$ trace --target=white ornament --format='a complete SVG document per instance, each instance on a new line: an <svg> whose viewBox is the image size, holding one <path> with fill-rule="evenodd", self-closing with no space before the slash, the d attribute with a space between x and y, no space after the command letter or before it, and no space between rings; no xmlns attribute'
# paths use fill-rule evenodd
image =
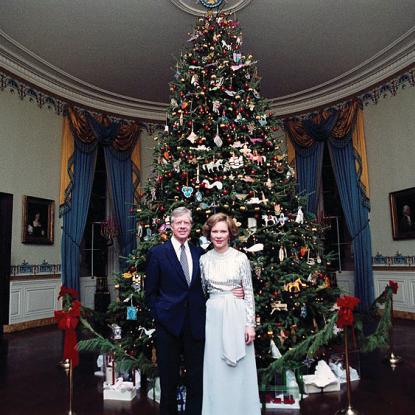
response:
<svg viewBox="0 0 415 415"><path fill-rule="evenodd" d="M219 135L219 131L217 126L217 131L215 136L213 140L215 144L219 147L221 147L223 143L223 141Z"/></svg>
<svg viewBox="0 0 415 415"><path fill-rule="evenodd" d="M216 181L211 184L210 183L207 179L205 179L201 182L204 183L206 188L209 189L211 189L215 187L219 190L220 190L224 187L223 186L222 182L218 181Z"/></svg>
<svg viewBox="0 0 415 415"><path fill-rule="evenodd" d="M282 355L278 348L273 339L271 339L270 346L271 350L271 354L274 359L278 359L282 357Z"/></svg>
<svg viewBox="0 0 415 415"><path fill-rule="evenodd" d="M248 248L243 248L246 252L250 252L252 253L262 251L264 249L264 245L261 243L257 243L259 244L254 244L254 245Z"/></svg>
<svg viewBox="0 0 415 415"><path fill-rule="evenodd" d="M257 230L257 222L256 218L250 217L249 217L247 222L248 228L251 231L255 233Z"/></svg>
<svg viewBox="0 0 415 415"><path fill-rule="evenodd" d="M234 155L229 159L229 166L234 169L236 169L244 166L243 156L242 155L238 157Z"/></svg>
<svg viewBox="0 0 415 415"><path fill-rule="evenodd" d="M195 143L198 138L197 134L194 133L193 128L192 126L192 130L191 132L187 138L187 140L188 140L193 144Z"/></svg>
<svg viewBox="0 0 415 415"><path fill-rule="evenodd" d="M215 169L219 171L221 169L223 169L223 159L220 159L216 161L212 161L202 166L203 170L207 170L207 172L214 172L215 170Z"/></svg>
<svg viewBox="0 0 415 415"><path fill-rule="evenodd" d="M212 106L212 108L213 106L212 111L215 113L219 114L220 105L220 101L219 100L214 100L216 101L213 101Z"/></svg>
<svg viewBox="0 0 415 415"><path fill-rule="evenodd" d="M279 250L279 259L281 263L287 256L287 252L285 247L281 245L280 249Z"/></svg>
<svg viewBox="0 0 415 415"><path fill-rule="evenodd" d="M304 216L301 206L299 206L295 222L301 224L305 223L304 222Z"/></svg>

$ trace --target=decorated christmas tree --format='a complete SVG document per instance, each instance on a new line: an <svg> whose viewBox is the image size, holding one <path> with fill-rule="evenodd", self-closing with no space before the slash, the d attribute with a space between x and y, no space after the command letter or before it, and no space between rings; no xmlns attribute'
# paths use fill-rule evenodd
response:
<svg viewBox="0 0 415 415"><path fill-rule="evenodd" d="M242 53L242 32L238 21L223 13L210 13L198 19L193 32L189 34L189 47L184 50L177 62L174 78L170 85L171 97L164 130L155 141L153 175L145 187L141 205L134 208L137 224L137 249L128 256L130 268L116 279L120 298L110 306L109 320L122 328L122 338L118 341L119 349L125 351L125 356L133 354L142 363L151 359L153 346L151 335L153 322L144 301L143 286L146 253L151 246L165 241L170 237L169 214L173 208L184 205L193 211L193 224L192 238L194 243L209 250L208 241L202 235L202 226L208 217L215 212L225 212L233 218L240 230L239 237L234 243L235 248L247 253L251 263L255 295L257 330L256 351L259 368L266 368L274 359L280 350L281 354L319 332L333 314L332 307L337 294L326 271L326 260L323 255L322 232L304 208L307 196L296 194L296 182L293 169L288 164L283 133L269 109L269 103L260 94L260 82L254 57Z"/></svg>

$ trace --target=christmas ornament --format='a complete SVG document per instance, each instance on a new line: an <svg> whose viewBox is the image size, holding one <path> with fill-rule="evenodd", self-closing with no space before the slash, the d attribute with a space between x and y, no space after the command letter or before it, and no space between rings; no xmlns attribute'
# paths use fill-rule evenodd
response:
<svg viewBox="0 0 415 415"><path fill-rule="evenodd" d="M137 320L137 309L133 306L132 305L127 307L127 315L126 319L129 320Z"/></svg>
<svg viewBox="0 0 415 415"><path fill-rule="evenodd" d="M201 249L207 249L211 242L204 236L201 236L199 239L199 246L203 248Z"/></svg>
<svg viewBox="0 0 415 415"><path fill-rule="evenodd" d="M249 137L249 141L250 140L252 144L260 143L264 141L264 139L260 137L256 137L256 138Z"/></svg>
<svg viewBox="0 0 415 415"><path fill-rule="evenodd" d="M190 198L192 194L194 189L190 186L182 186L181 190L184 195L186 198Z"/></svg>
<svg viewBox="0 0 415 415"><path fill-rule="evenodd" d="M236 169L241 168L244 164L243 157L242 155L238 157L239 156L235 156L232 152L233 155L231 157L228 162L230 167L233 169Z"/></svg>
<svg viewBox="0 0 415 415"><path fill-rule="evenodd" d="M256 218L250 217L247 220L247 224L248 230L249 230L254 233L257 231L257 222Z"/></svg>
<svg viewBox="0 0 415 415"><path fill-rule="evenodd" d="M210 183L207 179L204 179L202 182L207 189L211 189L215 187L219 190L222 190L223 186L222 182L218 181L216 181L211 184Z"/></svg>
<svg viewBox="0 0 415 415"><path fill-rule="evenodd" d="M240 52L234 52L233 54L233 58L234 62L238 64L240 61L242 56Z"/></svg>
<svg viewBox="0 0 415 415"><path fill-rule="evenodd" d="M216 135L215 136L213 140L215 144L219 147L221 147L223 143L223 141L219 135L219 128L217 127Z"/></svg>
<svg viewBox="0 0 415 415"><path fill-rule="evenodd" d="M214 100L212 104L212 111L215 113L219 114L220 105L221 105L219 100Z"/></svg>
<svg viewBox="0 0 415 415"><path fill-rule="evenodd" d="M262 243L258 243L248 248L243 248L246 252L250 252L253 253L261 251L264 249L264 245Z"/></svg>
<svg viewBox="0 0 415 415"><path fill-rule="evenodd" d="M193 144L197 141L198 137L194 132L193 127L193 123L192 125L192 129L190 135L186 137L187 139L188 140Z"/></svg>
<svg viewBox="0 0 415 415"><path fill-rule="evenodd" d="M203 196L201 192L199 191L197 191L195 195L195 197L196 201L201 202L203 200Z"/></svg>
<svg viewBox="0 0 415 415"><path fill-rule="evenodd" d="M294 282L290 282L284 285L284 290L290 292L300 292L302 287L307 287L307 284L303 282L300 278L297 278Z"/></svg>
<svg viewBox="0 0 415 415"><path fill-rule="evenodd" d="M215 169L219 171L221 168L223 171L223 161L224 160L220 159L216 161L212 161L206 164L202 165L202 169L210 173L215 171Z"/></svg>
<svg viewBox="0 0 415 415"><path fill-rule="evenodd" d="M276 225L278 222L278 220L276 216L267 214L269 215L262 215L262 219L264 222L265 226L269 226Z"/></svg>
<svg viewBox="0 0 415 415"><path fill-rule="evenodd" d="M279 216L278 220L281 226L284 226L286 221L288 221L288 217L285 216L284 213L281 212Z"/></svg>
<svg viewBox="0 0 415 415"><path fill-rule="evenodd" d="M271 339L270 344L271 354L274 359L278 359L282 357L282 355L275 343L273 339Z"/></svg>
<svg viewBox="0 0 415 415"><path fill-rule="evenodd" d="M111 325L112 333L113 333L112 336L114 340L120 340L122 337L122 330L120 326L114 323Z"/></svg>
<svg viewBox="0 0 415 415"><path fill-rule="evenodd" d="M303 224L304 222L304 215L302 209L301 205L300 207L299 205L297 215L295 221L296 223Z"/></svg>
<svg viewBox="0 0 415 415"><path fill-rule="evenodd" d="M278 301L273 301L270 305L272 310L270 314L272 315L275 311L288 311L288 305L284 303L281 302L281 300L276 300Z"/></svg>
<svg viewBox="0 0 415 415"><path fill-rule="evenodd" d="M281 263L287 256L287 253L286 248L282 245L281 244L279 251L279 259Z"/></svg>

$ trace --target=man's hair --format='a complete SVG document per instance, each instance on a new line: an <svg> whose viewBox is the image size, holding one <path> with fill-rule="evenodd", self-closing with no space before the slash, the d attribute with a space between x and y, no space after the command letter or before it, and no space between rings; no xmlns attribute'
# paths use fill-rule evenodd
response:
<svg viewBox="0 0 415 415"><path fill-rule="evenodd" d="M191 223L192 221L192 212L187 208L183 206L181 207L175 208L171 213L171 223L173 223L175 219L176 218L185 215L189 216Z"/></svg>

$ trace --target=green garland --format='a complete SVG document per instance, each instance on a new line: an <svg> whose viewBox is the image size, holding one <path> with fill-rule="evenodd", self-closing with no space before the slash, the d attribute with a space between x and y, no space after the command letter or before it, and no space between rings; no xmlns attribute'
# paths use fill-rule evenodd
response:
<svg viewBox="0 0 415 415"><path fill-rule="evenodd" d="M125 371L131 371L139 368L143 375L153 377L155 374L156 369L146 356L142 353L135 355L128 354L125 349L118 344L104 337L93 329L86 319L81 318L80 321L83 326L92 333L95 337L91 339L83 340L79 341L77 347L79 351L91 351L101 353L111 353L114 359L117 363L120 370Z"/></svg>
<svg viewBox="0 0 415 415"><path fill-rule="evenodd" d="M306 339L294 347L289 349L282 357L276 360L260 372L262 384L266 384L271 381L276 372L280 372L297 367L301 359L305 357L312 358L320 348L329 344L338 334L335 330L335 326L337 319L337 313L335 313L321 330ZM370 352L376 349L385 349L389 347L390 343L390 334L392 327L392 301L393 291L391 287L387 286L380 296L374 302L371 308L373 314L379 314L378 305L384 305L384 310L375 331L367 337L363 332L363 323L362 316L357 315L355 319L355 323L354 327L359 339L360 351L364 353Z"/></svg>

